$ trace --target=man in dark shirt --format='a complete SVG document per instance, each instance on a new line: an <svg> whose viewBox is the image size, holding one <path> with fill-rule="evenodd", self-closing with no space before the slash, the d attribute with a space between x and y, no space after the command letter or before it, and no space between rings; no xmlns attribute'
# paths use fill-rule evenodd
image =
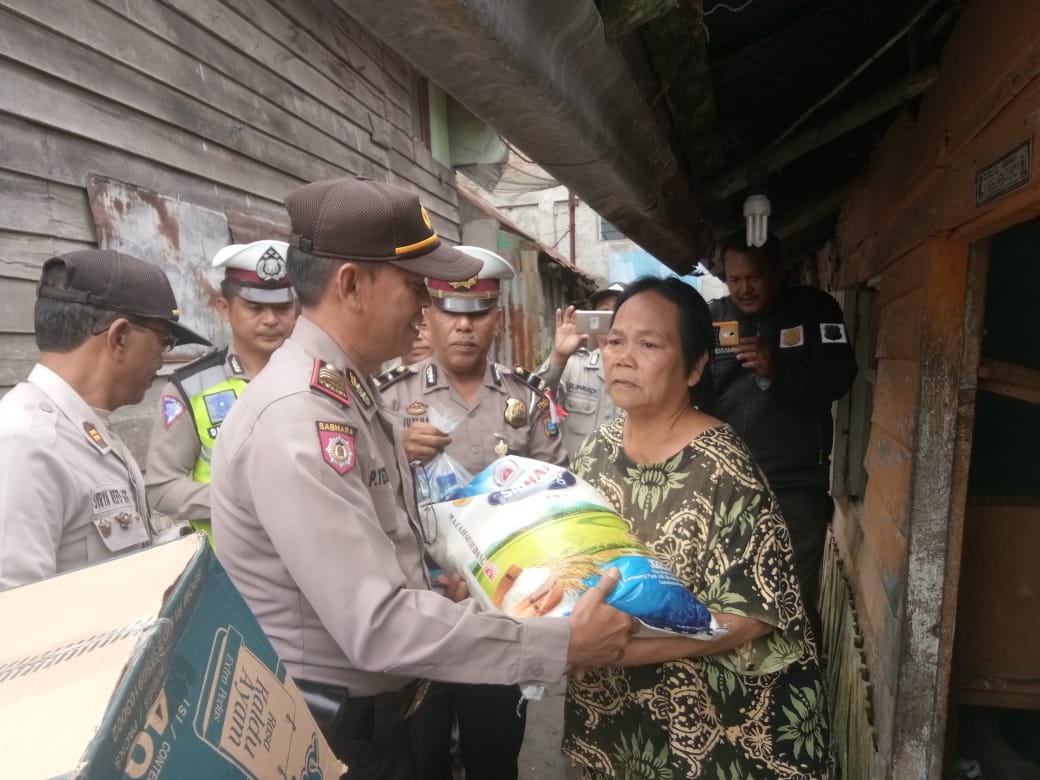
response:
<svg viewBox="0 0 1040 780"><path fill-rule="evenodd" d="M834 509L828 490L833 430L831 404L849 390L857 370L840 307L832 297L818 288L787 285L781 246L772 233L763 247L749 247L743 235L733 237L723 246L724 276L730 295L710 304L716 331L716 347L713 365L714 394L707 411L733 426L745 440L777 496L790 531L797 572L806 603L818 632L817 602L819 574L826 528Z"/></svg>

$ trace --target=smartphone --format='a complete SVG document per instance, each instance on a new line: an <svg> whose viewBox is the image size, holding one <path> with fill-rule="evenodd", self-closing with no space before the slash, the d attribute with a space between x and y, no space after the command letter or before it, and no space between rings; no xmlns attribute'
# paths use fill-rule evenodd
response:
<svg viewBox="0 0 1040 780"><path fill-rule="evenodd" d="M602 335L609 332L612 319L614 312L601 310L577 310L575 313L575 322L576 328L579 333L583 333L597 335Z"/></svg>

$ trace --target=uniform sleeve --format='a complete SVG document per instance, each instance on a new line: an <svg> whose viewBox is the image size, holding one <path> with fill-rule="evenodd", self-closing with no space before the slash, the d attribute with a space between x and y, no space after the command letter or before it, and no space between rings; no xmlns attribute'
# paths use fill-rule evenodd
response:
<svg viewBox="0 0 1040 780"><path fill-rule="evenodd" d="M37 435L11 434L0 436L0 572L0 590L34 582L55 575L57 567L57 553L61 539L67 507L62 477L67 465L60 463L52 431L49 445Z"/></svg>
<svg viewBox="0 0 1040 780"><path fill-rule="evenodd" d="M145 480L147 500L151 509L171 516L176 521L207 520L210 516L210 485L193 480L192 473L201 448L190 407L180 392L171 382L164 387L153 421L146 460ZM176 405L170 407L168 399L173 399L181 410L178 414Z"/></svg>
<svg viewBox="0 0 1040 780"><path fill-rule="evenodd" d="M276 417L266 414L257 419L248 445L231 456L229 478L248 479L257 517L294 582L355 668L371 672L430 677L447 681L501 683L558 681L565 671L570 624L564 619L514 620L495 610L482 610L471 600L457 604L428 589L411 588L394 547L414 543L413 531L399 510L387 509L398 486L378 478L381 468L396 469L396 464L382 461L367 430L356 423L340 421L357 429L335 460L323 444L311 408L289 397Z"/></svg>
<svg viewBox="0 0 1040 780"><path fill-rule="evenodd" d="M547 387L559 401L560 397L560 384L566 365L559 367L552 366L551 357L546 359L540 367L534 373L545 381Z"/></svg>
<svg viewBox="0 0 1040 780"><path fill-rule="evenodd" d="M857 373L855 357L848 340L841 309L833 298L822 291L814 290L814 300L811 306L812 316L806 319L808 349L799 355L782 354L789 350L773 350L778 365L767 391L778 399L795 404L817 404L833 402L847 393ZM823 334L824 329L834 329L834 334Z"/></svg>
<svg viewBox="0 0 1040 780"><path fill-rule="evenodd" d="M527 434L528 457L566 467L569 459L559 422L554 432L551 428L551 413L547 407L543 410L536 409L530 417Z"/></svg>

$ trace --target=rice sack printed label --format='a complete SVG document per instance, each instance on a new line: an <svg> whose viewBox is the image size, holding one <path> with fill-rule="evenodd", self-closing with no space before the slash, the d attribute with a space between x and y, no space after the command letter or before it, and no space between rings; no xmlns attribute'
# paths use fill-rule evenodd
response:
<svg viewBox="0 0 1040 780"><path fill-rule="evenodd" d="M517 617L569 615L580 594L597 583L605 570L616 566L622 578L606 602L636 617L649 629L640 633L710 634L712 616L687 588L630 533L627 523L595 488L565 469L540 461L510 455L495 461L447 500L421 507L435 526L434 540L429 546L430 555L446 570L463 574L473 597Z"/></svg>

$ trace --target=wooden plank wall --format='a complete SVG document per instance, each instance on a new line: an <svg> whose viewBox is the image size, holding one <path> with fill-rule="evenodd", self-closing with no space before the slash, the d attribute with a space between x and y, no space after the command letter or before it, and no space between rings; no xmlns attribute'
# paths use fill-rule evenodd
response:
<svg viewBox="0 0 1040 780"><path fill-rule="evenodd" d="M1040 138L1035 137L1040 118L1040 6L1005 0L972 0L944 50L940 78L924 98L915 119L901 118L882 140L863 179L843 208L835 257L821 275L841 290L880 276L877 382L866 463L869 478L863 502L839 501L834 531L859 610L874 697L875 726L884 763L878 776L939 778L941 772L967 470L975 392L981 280L968 260L971 244L1040 213ZM979 169L1031 136L1033 140L1032 178L1026 186L979 208L974 203L974 176Z"/></svg>
<svg viewBox="0 0 1040 780"><path fill-rule="evenodd" d="M307 181L350 173L412 186L419 191L439 233L458 241L457 195L452 171L435 163L426 147L412 137L410 106L412 71L406 62L327 0L0 0L0 391L24 377L36 354L32 338L33 285L42 262L53 254L96 245L96 235L84 188L89 174L97 174L213 209L246 213L277 222L287 221L280 202L287 191Z"/></svg>

